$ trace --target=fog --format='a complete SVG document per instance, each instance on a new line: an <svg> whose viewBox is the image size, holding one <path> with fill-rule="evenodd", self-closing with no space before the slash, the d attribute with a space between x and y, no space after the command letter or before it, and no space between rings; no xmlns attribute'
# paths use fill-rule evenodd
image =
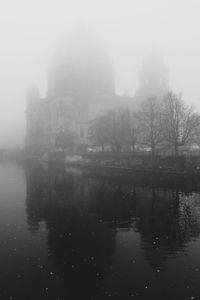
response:
<svg viewBox="0 0 200 300"><path fill-rule="evenodd" d="M184 100L190 103L194 103L196 108L200 110L199 76L200 72L200 24L199 13L200 5L198 1L174 0L163 1L159 0L129 0L106 0L97 1L93 0L54 1L41 0L29 1L22 0L16 1L2 1L0 12L0 31L1 35L0 60L0 147L23 146L25 134L25 109L26 93L30 86L35 85L39 87L41 95L45 95L46 87L47 71L56 50L77 28L86 28L101 39L113 60L115 69L115 84L117 93L122 94L128 91L130 95L134 95L138 85L138 73L144 59L151 53L157 53L162 56L167 66L169 74L169 84L171 89L176 92L182 92Z"/></svg>

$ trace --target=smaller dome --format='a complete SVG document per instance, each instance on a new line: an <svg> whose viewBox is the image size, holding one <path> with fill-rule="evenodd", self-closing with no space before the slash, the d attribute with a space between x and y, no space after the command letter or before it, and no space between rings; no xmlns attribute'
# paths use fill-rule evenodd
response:
<svg viewBox="0 0 200 300"><path fill-rule="evenodd" d="M40 99L40 94L39 90L37 86L33 86L28 90L27 95L27 101L33 101L39 99Z"/></svg>
<svg viewBox="0 0 200 300"><path fill-rule="evenodd" d="M139 86L137 92L136 90L135 98L139 100L144 100L149 97L154 96L158 98L162 98L169 88L168 79L168 70L163 59L160 55L156 54L150 54L144 61L139 73Z"/></svg>
<svg viewBox="0 0 200 300"><path fill-rule="evenodd" d="M140 80L145 82L146 81L151 82L155 81L157 84L161 82L159 81L167 82L168 78L168 70L164 62L163 58L159 55L154 53L154 54L149 55L144 61L141 69L139 74L140 76Z"/></svg>

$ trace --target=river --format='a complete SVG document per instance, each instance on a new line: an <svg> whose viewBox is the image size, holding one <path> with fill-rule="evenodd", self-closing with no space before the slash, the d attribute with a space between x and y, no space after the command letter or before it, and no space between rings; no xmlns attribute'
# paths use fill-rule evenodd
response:
<svg viewBox="0 0 200 300"><path fill-rule="evenodd" d="M153 179L133 177L128 179L114 176L100 176L78 169L67 167L50 168L46 165L35 164L27 165L7 162L0 165L0 299L35 299L103 299L110 297L121 299L182 299L200 299L200 187L198 181L192 185L182 182L172 180L173 184L169 184L170 180L159 183Z"/></svg>

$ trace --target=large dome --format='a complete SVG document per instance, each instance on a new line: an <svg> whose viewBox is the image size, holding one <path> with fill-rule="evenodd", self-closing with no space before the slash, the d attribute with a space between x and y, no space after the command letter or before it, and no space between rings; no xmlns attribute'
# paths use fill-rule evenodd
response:
<svg viewBox="0 0 200 300"><path fill-rule="evenodd" d="M112 62L108 54L101 43L94 37L88 34L82 32L74 35L60 48L55 57L53 64L49 70L48 79L48 94L53 97L58 96L68 96L88 99L98 95L112 94L114 91L114 72Z"/></svg>

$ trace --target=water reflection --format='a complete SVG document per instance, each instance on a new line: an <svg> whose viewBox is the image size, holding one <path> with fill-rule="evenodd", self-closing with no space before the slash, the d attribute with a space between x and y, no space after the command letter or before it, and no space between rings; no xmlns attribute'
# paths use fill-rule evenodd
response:
<svg viewBox="0 0 200 300"><path fill-rule="evenodd" d="M163 270L165 261L169 257L176 257L180 251L186 251L187 245L189 241L194 240L200 235L200 220L198 211L200 208L200 199L199 195L187 195L177 190L173 190L161 191L154 188L148 190L148 195L142 196L138 202L138 208L137 219L135 227L140 233L141 237L141 245L143 250L144 250L147 261L151 264L155 271Z"/></svg>
<svg viewBox="0 0 200 300"><path fill-rule="evenodd" d="M90 209L88 204L90 200L90 187L91 183L79 178L80 177L73 173L66 174L63 170L59 170L51 172L45 172L40 168L35 167L28 170L27 211L29 230L36 230L40 221L45 220L48 233L48 244L49 252L48 257L52 264L57 276L57 280L67 284L66 288L68 291L67 295L76 297L86 295L92 295L94 290L98 289L98 284L105 276L112 264L112 254L114 250L114 232L108 228L102 221L97 219L93 212Z"/></svg>
<svg viewBox="0 0 200 300"><path fill-rule="evenodd" d="M132 239L132 234L140 236L139 243L146 260L154 273L159 273L165 270L167 260L178 257L180 253L187 254L189 242L196 240L200 234L200 199L199 194L185 192L181 189L157 188L152 183L143 185L142 180L138 185L138 180L127 183L110 178L87 176L80 171L73 169L46 169L40 165L27 166L27 224L30 232L37 234L41 221L45 222L48 235L48 259L56 276L56 284L59 284L59 291L64 286L62 294L75 299L98 295L102 296L117 295L137 296L141 287L138 280L132 281L132 276L137 276L138 269L127 263L126 278L123 283L120 277L124 273L118 266L118 260L122 256L128 256L130 261L135 260L135 256L131 252L135 246L128 242L123 253L117 256L119 245L124 244L120 234L123 233L123 239ZM141 269L143 263L139 261ZM149 280L153 280L153 274ZM116 285L119 281L120 286Z"/></svg>

